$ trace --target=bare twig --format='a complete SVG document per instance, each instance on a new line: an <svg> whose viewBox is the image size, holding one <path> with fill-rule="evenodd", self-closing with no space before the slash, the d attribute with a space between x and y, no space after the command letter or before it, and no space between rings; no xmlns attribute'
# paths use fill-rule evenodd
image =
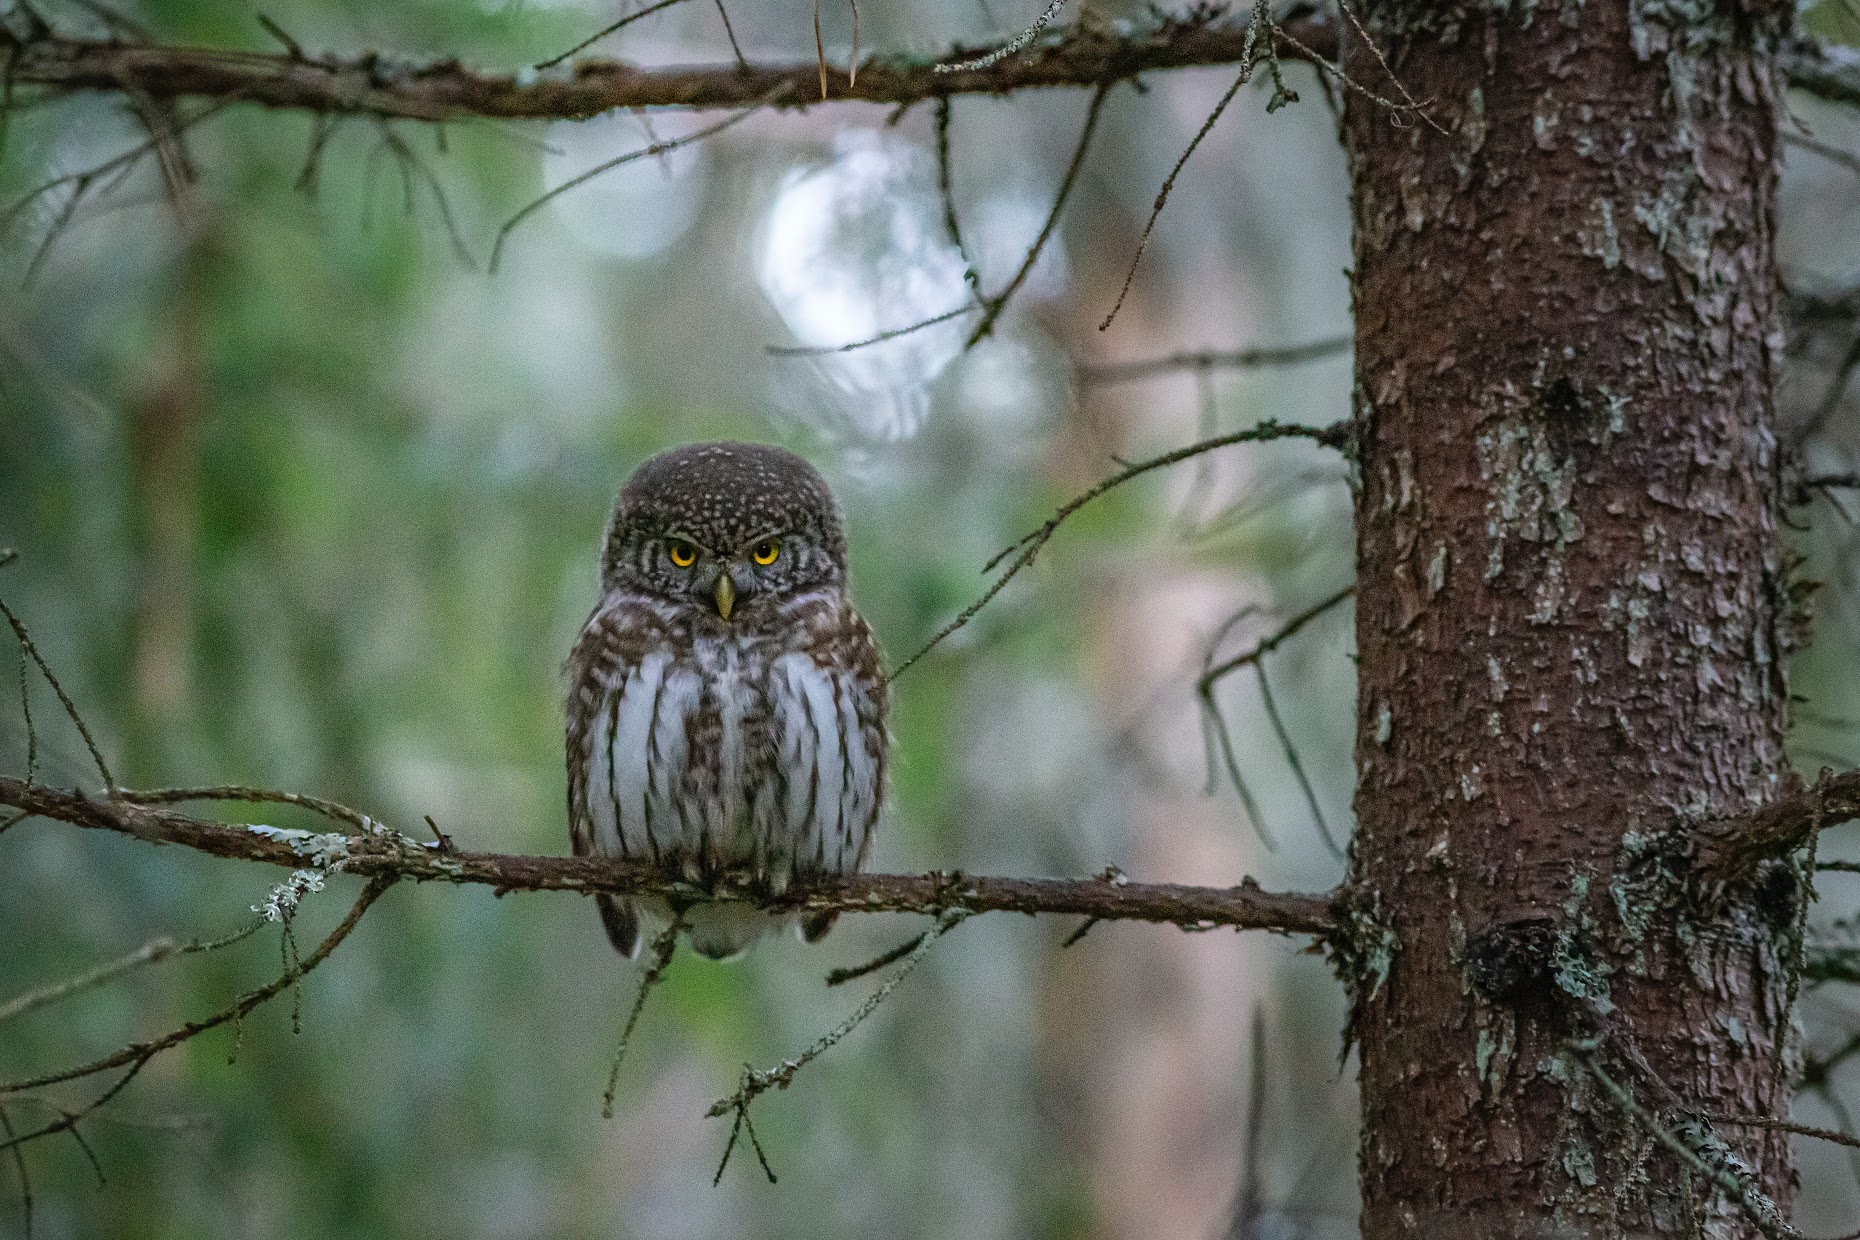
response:
<svg viewBox="0 0 1860 1240"><path fill-rule="evenodd" d="M641 977L635 997L617 1045L603 1097L602 1118L611 1119L621 1069L635 1028L649 996L662 979L674 956L677 937L684 927L685 914L681 909L655 938L651 946L653 961Z"/></svg>
<svg viewBox="0 0 1860 1240"><path fill-rule="evenodd" d="M545 192L515 213L499 230L494 243L489 268L495 272L505 243L511 231L532 214L557 197L615 168L640 159L658 156L710 137L743 121L773 102L790 89L789 84L783 82L762 99L724 119L679 138L664 142L657 142L602 163Z"/></svg>
<svg viewBox="0 0 1860 1240"><path fill-rule="evenodd" d="M1265 828L1264 817L1241 772L1227 723L1213 695L1219 680L1243 666L1253 666L1258 672L1262 658L1316 619L1355 594L1353 583L1291 618L1274 633L1256 642L1250 650L1216 665L1213 659L1230 630L1257 609L1245 607L1224 623L1206 649L1196 687L1209 754L1207 789L1211 794L1215 786L1214 753L1217 746L1221 762L1263 844L1273 850L1277 843ZM1262 701L1310 804L1322 835L1334 854L1338 851L1300 764L1270 696L1270 688L1261 675Z"/></svg>
<svg viewBox="0 0 1860 1240"><path fill-rule="evenodd" d="M1324 427L1284 424L1269 419L1253 427L1203 441L1131 465L1105 479L1058 509L1044 524L1007 547L983 567L986 573L1012 555L1011 563L981 595L889 674L894 680L952 634L968 624L1019 572L1029 566L1066 520L1109 491L1139 476L1223 447L1242 443L1301 437L1328 447L1343 448L1349 441L1352 426L1346 421Z"/></svg>
<svg viewBox="0 0 1860 1240"><path fill-rule="evenodd" d="M727 881L706 889L640 865L602 857L543 857L442 850L390 831L363 814L373 831L350 835L215 823L123 797L108 801L0 775L0 804L80 827L113 831L153 843L182 845L207 854L296 869L339 866L342 871L367 877L481 884L502 890L559 890L620 895L653 894L688 902L716 900L757 904L776 912L912 912L934 914L953 907L975 912L1049 913L1194 926L1221 926L1323 935L1332 925L1331 896L1263 892L1251 879L1229 888L1075 879L1003 878L939 872L915 876L875 874L812 877L796 883L778 897Z"/></svg>
<svg viewBox="0 0 1860 1240"><path fill-rule="evenodd" d="M820 0L813 0L812 19L812 27L816 46L820 99L824 101L828 96L828 72L821 23Z"/></svg>
<svg viewBox="0 0 1860 1240"><path fill-rule="evenodd" d="M736 1121L715 1178L720 1180L734 1146L737 1130L747 1126L749 1108L756 1098L771 1088L787 1088L799 1071L845 1038L876 1011L904 979L909 976L939 938L973 914L962 908L949 908L940 914L934 926L919 938L897 972L876 988L859 1008L795 1057L769 1069L745 1068L736 1093L715 1103L706 1114L713 1118L733 1113ZM758 1154L771 1182L776 1178L758 1146Z"/></svg>
<svg viewBox="0 0 1860 1240"><path fill-rule="evenodd" d="M1315 792L1277 708L1262 661L1257 660L1252 664L1260 692L1262 705L1270 726L1279 742L1326 846L1334 856L1343 857L1343 851L1331 833Z"/></svg>
<svg viewBox="0 0 1860 1240"><path fill-rule="evenodd" d="M1264 1131L1264 1104L1267 1078L1264 1012L1256 1005L1251 1022L1251 1057L1242 1169L1239 1188L1226 1240L1258 1240L1259 1220L1264 1211L1264 1197L1261 1171Z"/></svg>
<svg viewBox="0 0 1860 1240"><path fill-rule="evenodd" d="M955 203L952 181L952 162L950 148L950 131L953 118L953 100L947 96L938 97L935 118L936 150L939 190L943 205L945 226L950 238L964 264L964 279L979 297L979 275L962 236Z"/></svg>
<svg viewBox="0 0 1860 1240"><path fill-rule="evenodd" d="M259 12L254 14L257 22L283 46L294 60L303 61L308 59L300 43L271 17L263 12Z"/></svg>
<svg viewBox="0 0 1860 1240"><path fill-rule="evenodd" d="M1107 385L1141 380L1187 370L1200 373L1213 369L1241 369L1270 366L1303 364L1346 352L1352 347L1353 337L1339 336L1302 345L1254 348L1234 351L1206 351L1174 354L1162 358L1130 362L1087 365L1078 367L1079 378L1085 383Z"/></svg>
<svg viewBox="0 0 1860 1240"><path fill-rule="evenodd" d="M839 345L823 346L765 346L767 353L777 356L823 356L850 352L898 338L964 316L978 309L971 304L899 328L887 330L863 339Z"/></svg>
<svg viewBox="0 0 1860 1240"><path fill-rule="evenodd" d="M1729 1165L1719 1151L1711 1151L1706 1141L1685 1141L1599 1066L1592 1050L1580 1050L1573 1057L1604 1090L1622 1111L1635 1120L1654 1138L1673 1152L1697 1174L1702 1174L1725 1191L1768 1240L1801 1240L1800 1234L1785 1221L1775 1202L1757 1188L1746 1175L1741 1175Z"/></svg>
<svg viewBox="0 0 1860 1240"><path fill-rule="evenodd" d="M194 939L177 945L169 935L158 936L130 953L71 978L28 992L0 1005L0 1024L31 1009L54 1003L107 982L144 965L158 963L173 955L187 955L211 952L242 942L267 925L269 918L260 917L237 930L213 939Z"/></svg>
<svg viewBox="0 0 1860 1240"><path fill-rule="evenodd" d="M69 718L83 739L108 791L115 791L115 781L97 743L73 702L34 644L26 627L4 601L0 601L0 612L11 626L21 650L31 659L54 692Z"/></svg>
<svg viewBox="0 0 1860 1240"><path fill-rule="evenodd" d="M176 951L177 945L171 937L163 935L151 940L128 954L67 979L45 985L0 1004L0 1024L30 1010L47 1005L102 984L143 965L161 961ZM249 927L245 933L253 932L264 924L260 921Z"/></svg>
<svg viewBox="0 0 1860 1240"><path fill-rule="evenodd" d="M1032 25L1003 45L991 51L965 60L936 63L934 71L941 74L979 71L988 69L1030 44L1064 7L1068 0L1050 0L1049 4Z"/></svg>
<svg viewBox="0 0 1860 1240"><path fill-rule="evenodd" d="M11 1158L20 1187L23 1229L25 1240L32 1240L34 1229L34 1202L30 1172L25 1160L23 1148L16 1143L17 1133L4 1106L0 1104L0 1133L11 1145Z"/></svg>
<svg viewBox="0 0 1860 1240"><path fill-rule="evenodd" d="M1354 595L1356 587L1352 584L1339 590L1295 615L1271 635L1261 640L1245 652L1217 664L1204 672L1197 683L1197 691L1205 695L1220 680L1239 668L1256 664L1264 655L1270 653L1301 630L1307 625Z"/></svg>
<svg viewBox="0 0 1860 1240"><path fill-rule="evenodd" d="M375 118L382 138L394 155L406 178L416 174L427 186L454 254L467 270L476 270L475 260L456 223L444 188L437 175L430 167L392 127L392 122L384 118ZM409 192L409 215L412 204Z"/></svg>
<svg viewBox="0 0 1860 1240"><path fill-rule="evenodd" d="M1139 265L1148 245L1156 224L1182 170L1242 87L1252 78L1253 33L1250 26L1242 69L1206 118L1163 182L1154 202L1126 271L1123 283L1111 308L1099 325L1099 331L1106 331L1118 315L1129 294Z"/></svg>
<svg viewBox="0 0 1860 1240"><path fill-rule="evenodd" d="M36 782L39 749L37 729L32 716L28 657L22 645L19 651L18 680L21 715L27 740L27 753L25 779L28 784Z"/></svg>
<svg viewBox="0 0 1860 1240"><path fill-rule="evenodd" d="M679 3L684 0L657 0L657 2L626 15L563 52L532 66L539 71L548 69L569 59L586 48L638 20Z"/></svg>
<svg viewBox="0 0 1860 1240"><path fill-rule="evenodd" d="M1801 133L1786 131L1783 135L1785 144L1814 153L1855 173L1860 175L1860 157L1848 150L1825 143Z"/></svg>
<svg viewBox="0 0 1860 1240"><path fill-rule="evenodd" d="M825 979L826 986L834 987L873 973L907 956L921 944L925 934L921 933L861 965L830 970Z"/></svg>
<svg viewBox="0 0 1860 1240"><path fill-rule="evenodd" d="M751 71L751 66L745 57L737 38L727 9L723 0L715 0L715 6L739 70L746 73Z"/></svg>
<svg viewBox="0 0 1860 1240"><path fill-rule="evenodd" d="M0 1097L121 1069L125 1070L108 1088L75 1111L68 1111L42 1127L0 1142L0 1150L17 1148L43 1137L74 1131L79 1123L118 1095L150 1061L163 1052L226 1023L237 1021L291 986L325 960L355 928L369 908L396 881L392 877L378 877L371 880L343 919L310 954L268 984L241 996L233 1005L203 1020L191 1022L159 1038L133 1044L93 1062L31 1078L0 1084Z"/></svg>
<svg viewBox="0 0 1860 1240"><path fill-rule="evenodd" d="M1737 1115L1718 1113L1710 1113L1701 1117L1713 1123L1736 1127L1750 1127L1808 1137L1860 1150L1860 1138L1850 1134L1800 1123L1768 1115Z"/></svg>
<svg viewBox="0 0 1860 1240"><path fill-rule="evenodd" d="M1013 277L999 293L984 300L984 315L966 342L970 348L990 334L997 319L1032 271L1054 231L1083 165L1098 124L1103 106L1111 87L1105 84L1096 91L1088 107L1086 120L1067 169L1061 180L1053 205L1039 234Z"/></svg>

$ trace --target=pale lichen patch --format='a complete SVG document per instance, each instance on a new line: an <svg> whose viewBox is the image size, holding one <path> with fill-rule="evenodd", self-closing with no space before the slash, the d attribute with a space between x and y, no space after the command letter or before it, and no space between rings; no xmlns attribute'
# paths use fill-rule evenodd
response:
<svg viewBox="0 0 1860 1240"><path fill-rule="evenodd" d="M1502 573L1507 546L1514 541L1549 545L1550 550L1536 588L1532 618L1537 623L1550 623L1570 600L1562 564L1563 549L1583 537L1583 523L1571 505L1578 471L1574 456L1558 456L1549 443L1544 428L1507 418L1480 434L1475 444L1482 481L1489 487L1486 508L1487 560L1483 577L1490 582Z"/></svg>
<svg viewBox="0 0 1860 1240"><path fill-rule="evenodd" d="M1613 204L1608 198L1598 198L1592 205L1590 214L1576 229L1576 238L1584 255L1601 260L1605 269L1612 270L1620 265L1622 256L1620 238L1616 224Z"/></svg>

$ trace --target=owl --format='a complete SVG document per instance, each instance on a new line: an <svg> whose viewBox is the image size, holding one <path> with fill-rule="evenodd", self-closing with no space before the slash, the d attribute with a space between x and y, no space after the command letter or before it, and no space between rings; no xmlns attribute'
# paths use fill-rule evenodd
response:
<svg viewBox="0 0 1860 1240"><path fill-rule="evenodd" d="M575 854L620 857L703 886L730 879L778 895L797 876L858 871L866 859L883 795L887 754L886 688L873 635L847 599L846 547L839 510L825 482L806 461L777 447L729 442L682 446L646 460L624 484L606 530L600 561L602 597L583 627L569 660L566 730L569 823ZM718 959L734 956L767 931L791 920L738 902L700 903L685 911L685 932L697 952ZM641 946L641 916L668 923L675 912L663 898L622 898L596 895L607 935L616 949L632 958ZM817 941L832 925L831 915L798 919L802 940Z"/></svg>

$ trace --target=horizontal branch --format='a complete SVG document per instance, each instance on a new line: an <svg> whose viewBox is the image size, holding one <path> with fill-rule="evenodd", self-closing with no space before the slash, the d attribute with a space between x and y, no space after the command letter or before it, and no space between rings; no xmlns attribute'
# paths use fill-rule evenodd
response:
<svg viewBox="0 0 1860 1240"><path fill-rule="evenodd" d="M703 889L643 867L608 858L531 856L469 852L416 841L366 820L369 829L355 834L323 833L208 821L159 806L99 798L0 776L0 805L77 826L116 832L157 844L177 844L216 856L294 868L331 869L362 876L489 885L499 892L561 890L621 895L656 894L688 900L728 900L754 903L778 912L896 912L938 914L952 909L1065 914L1095 918L1325 935L1333 924L1331 896L1265 892L1249 879L1232 888L1127 882L1119 876L1076 880L987 877L945 871L916 876L871 874L820 877L799 882L775 898L744 888Z"/></svg>
<svg viewBox="0 0 1860 1240"><path fill-rule="evenodd" d="M1750 873L1762 860L1786 856L1806 843L1813 833L1860 817L1860 770L1825 776L1817 785L1809 786L1795 778L1795 788L1755 813L1707 823L1701 854L1702 871L1716 879L1729 879Z"/></svg>
<svg viewBox="0 0 1860 1240"><path fill-rule="evenodd" d="M10 52L12 83L68 91L130 91L155 101L189 97L238 99L270 107L436 121L467 117L580 119L618 108L738 108L778 95L778 108L802 108L821 101L819 63L813 59L768 64L643 67L615 60L591 59L549 70L500 73L471 69L454 60L418 63L376 55L303 56L74 38L54 34L23 40L0 29L0 52ZM1215 11L1121 36L1092 25L1070 28L983 68L938 73L936 65L974 58L989 49L956 47L945 57L878 55L865 59L855 76L830 65L826 72L828 97L894 105L959 94L1003 94L1031 88L1114 84L1153 71L1238 62L1245 53L1249 15ZM1310 12L1283 18L1285 29L1308 46L1335 45L1328 21ZM1278 52L1286 60L1303 56L1289 41Z"/></svg>
<svg viewBox="0 0 1860 1240"><path fill-rule="evenodd" d="M192 97L250 102L269 107L435 121L467 117L580 119L618 108L740 108L777 95L779 108L804 108L820 101L821 65L813 59L761 64L730 62L698 66L645 66L595 58L548 70L504 73L468 68L456 60L397 60L376 54L309 56L296 49L267 53L67 37L49 32L25 38L0 26L0 54L12 86L130 93L147 102ZM1245 57L1249 13L1212 9L1125 34L1087 23L1044 35L1024 51L976 68L938 73L937 65L984 59L988 47L958 45L941 57L893 54L868 56L855 75L832 65L825 70L828 97L895 106L958 94L1000 95L1031 88L1105 86L1157 71L1237 63ZM1833 101L1860 105L1860 56L1804 38L1786 45L1779 59L1792 85ZM1277 55L1287 61L1334 54L1335 27L1311 6L1300 5L1278 21Z"/></svg>

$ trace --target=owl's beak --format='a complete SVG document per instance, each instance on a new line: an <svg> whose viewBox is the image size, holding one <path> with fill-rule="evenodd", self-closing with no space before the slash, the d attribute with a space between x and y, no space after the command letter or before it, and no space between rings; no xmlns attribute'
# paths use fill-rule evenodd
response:
<svg viewBox="0 0 1860 1240"><path fill-rule="evenodd" d="M736 593L729 573L727 571L719 574L714 587L714 597L719 616L726 621L729 619L734 606Z"/></svg>

